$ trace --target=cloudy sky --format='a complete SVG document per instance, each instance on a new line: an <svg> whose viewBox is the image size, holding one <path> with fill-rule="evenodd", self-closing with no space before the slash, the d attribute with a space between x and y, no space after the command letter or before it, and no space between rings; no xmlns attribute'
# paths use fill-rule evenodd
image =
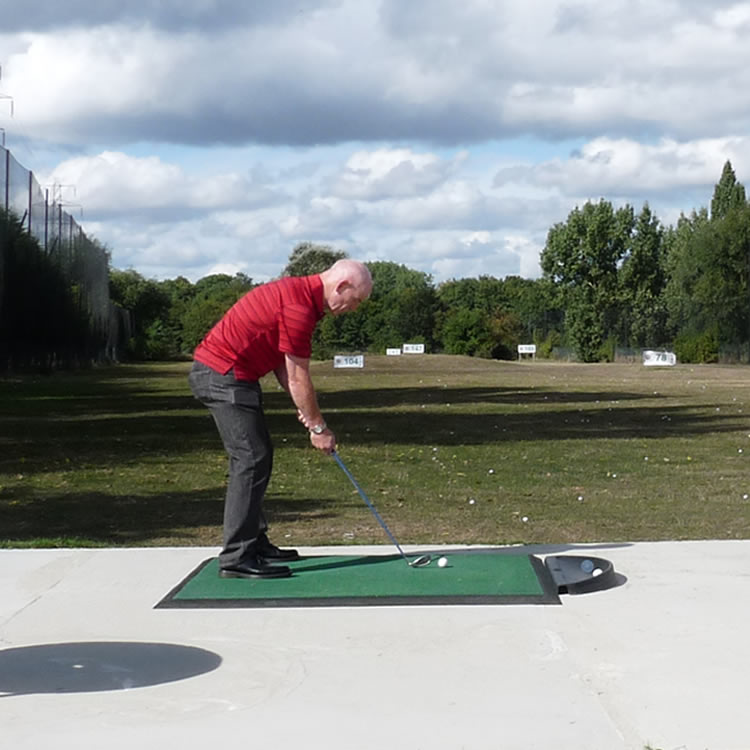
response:
<svg viewBox="0 0 750 750"><path fill-rule="evenodd" d="M479 274L537 276L547 230L588 199L650 205L665 225L674 223L680 212L707 205L725 160L730 159L741 182L750 181L750 2L671 0L149 0L33 0L0 0L0 93L13 98L0 100L0 125L12 154L46 186L56 186L87 232L108 245L115 268L133 268L149 278L200 277L210 273L243 271L259 282L279 275L298 241L323 242L361 259L395 261L431 274L436 282Z"/></svg>

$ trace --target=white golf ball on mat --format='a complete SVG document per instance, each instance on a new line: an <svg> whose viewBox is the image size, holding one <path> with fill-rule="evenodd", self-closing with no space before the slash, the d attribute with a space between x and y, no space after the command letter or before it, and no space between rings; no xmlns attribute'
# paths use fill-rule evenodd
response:
<svg viewBox="0 0 750 750"><path fill-rule="evenodd" d="M442 567L446 567L448 563L448 561L446 557L440 557L437 562L438 566L442 568Z"/></svg>

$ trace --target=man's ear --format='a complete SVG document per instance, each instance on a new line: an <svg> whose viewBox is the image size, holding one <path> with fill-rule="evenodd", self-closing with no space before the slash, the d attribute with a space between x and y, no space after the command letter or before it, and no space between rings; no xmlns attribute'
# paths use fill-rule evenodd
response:
<svg viewBox="0 0 750 750"><path fill-rule="evenodd" d="M345 290L351 286L350 282L346 279L342 279L342 280L338 282L335 288L335 292L338 294L342 294Z"/></svg>

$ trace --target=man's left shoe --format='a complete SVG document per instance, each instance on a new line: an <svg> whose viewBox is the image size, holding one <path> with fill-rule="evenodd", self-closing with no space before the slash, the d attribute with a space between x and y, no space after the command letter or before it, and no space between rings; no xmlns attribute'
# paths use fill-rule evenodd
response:
<svg viewBox="0 0 750 750"><path fill-rule="evenodd" d="M300 559L297 549L282 549L273 544L268 538L266 534L261 534L258 539L255 549L258 556L268 561L291 561Z"/></svg>

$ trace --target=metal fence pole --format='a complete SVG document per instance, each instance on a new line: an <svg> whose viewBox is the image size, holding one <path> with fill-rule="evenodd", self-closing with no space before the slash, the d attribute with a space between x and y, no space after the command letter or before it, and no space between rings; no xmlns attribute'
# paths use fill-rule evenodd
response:
<svg viewBox="0 0 750 750"><path fill-rule="evenodd" d="M4 206L6 213L9 209L10 183L10 151L6 149L5 154L5 187Z"/></svg>
<svg viewBox="0 0 750 750"><path fill-rule="evenodd" d="M31 236L32 233L32 206L33 184L33 172L29 170L28 191L28 231Z"/></svg>

